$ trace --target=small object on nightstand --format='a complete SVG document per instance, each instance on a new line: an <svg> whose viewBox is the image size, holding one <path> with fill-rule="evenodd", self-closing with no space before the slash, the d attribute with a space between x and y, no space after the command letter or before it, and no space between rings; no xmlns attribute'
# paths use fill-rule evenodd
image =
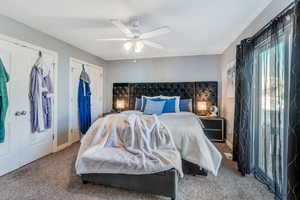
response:
<svg viewBox="0 0 300 200"><path fill-rule="evenodd" d="M216 142L225 142L226 138L226 128L225 119L220 117L207 117L199 116L199 118L201 121L203 129L205 134L211 141Z"/></svg>
<svg viewBox="0 0 300 200"><path fill-rule="evenodd" d="M218 115L218 107L213 105L213 106L210 107L210 117L217 117Z"/></svg>

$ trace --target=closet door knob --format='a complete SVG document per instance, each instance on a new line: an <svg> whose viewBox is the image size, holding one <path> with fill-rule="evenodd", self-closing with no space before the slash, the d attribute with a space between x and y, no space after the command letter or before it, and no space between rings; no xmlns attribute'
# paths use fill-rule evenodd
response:
<svg viewBox="0 0 300 200"><path fill-rule="evenodd" d="M24 115L28 114L27 113L26 111L23 111L19 114Z"/></svg>
<svg viewBox="0 0 300 200"><path fill-rule="evenodd" d="M17 111L15 114L15 116L20 116L21 114L21 112Z"/></svg>

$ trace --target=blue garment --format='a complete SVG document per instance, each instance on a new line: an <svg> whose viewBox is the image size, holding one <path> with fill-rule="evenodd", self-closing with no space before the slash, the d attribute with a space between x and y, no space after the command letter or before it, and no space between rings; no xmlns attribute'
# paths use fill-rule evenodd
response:
<svg viewBox="0 0 300 200"><path fill-rule="evenodd" d="M89 83L81 79L80 80L78 91L78 96L79 114L79 118L80 130L82 134L85 134L89 128L91 124L91 92Z"/></svg>

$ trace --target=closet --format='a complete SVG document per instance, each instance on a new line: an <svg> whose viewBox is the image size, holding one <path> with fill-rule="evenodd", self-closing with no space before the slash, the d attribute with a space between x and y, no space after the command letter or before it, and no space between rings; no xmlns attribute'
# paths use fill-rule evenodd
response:
<svg viewBox="0 0 300 200"><path fill-rule="evenodd" d="M9 74L10 79L7 85L8 91L9 105L5 123L5 139L3 143L0 143L0 175L7 173L46 155L53 151L54 137L54 124L51 128L39 133L31 133L30 111L29 90L30 76L31 70L39 55L38 49L33 48L0 39L0 56L8 74ZM42 51L44 62L51 66L50 75L53 85L55 85L55 81L54 70L57 57L56 53L49 51ZM56 93L55 86L54 88L54 97ZM53 102L55 105L55 98L53 98ZM51 122L55 123L53 118ZM54 113L51 117L54 118Z"/></svg>
<svg viewBox="0 0 300 200"><path fill-rule="evenodd" d="M71 58L70 61L70 103L71 101L69 110L70 114L69 123L69 143L73 143L79 140L80 136L79 120L78 99L78 91L79 81L80 75L83 69L83 65L85 70L89 76L91 83L90 82L91 96L91 122L93 123L97 118L103 114L103 68L99 66L88 63L77 59Z"/></svg>

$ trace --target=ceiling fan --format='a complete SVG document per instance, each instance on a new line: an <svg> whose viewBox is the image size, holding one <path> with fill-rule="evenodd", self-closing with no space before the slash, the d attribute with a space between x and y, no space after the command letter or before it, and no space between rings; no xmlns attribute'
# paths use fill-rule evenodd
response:
<svg viewBox="0 0 300 200"><path fill-rule="evenodd" d="M147 40L148 39L152 38L169 33L170 32L170 28L166 26L164 26L149 32L143 33L139 30L139 21L137 20L132 21L131 26L127 27L124 23L119 20L118 20L112 19L114 20L110 20L112 24L116 26L120 31L124 33L126 37L122 38L115 38L101 39L97 39L97 41L121 41L125 42L123 46L127 51L131 51L132 50L136 53L140 53L144 47L145 45L151 47L159 49L163 49L163 46L157 43Z"/></svg>

